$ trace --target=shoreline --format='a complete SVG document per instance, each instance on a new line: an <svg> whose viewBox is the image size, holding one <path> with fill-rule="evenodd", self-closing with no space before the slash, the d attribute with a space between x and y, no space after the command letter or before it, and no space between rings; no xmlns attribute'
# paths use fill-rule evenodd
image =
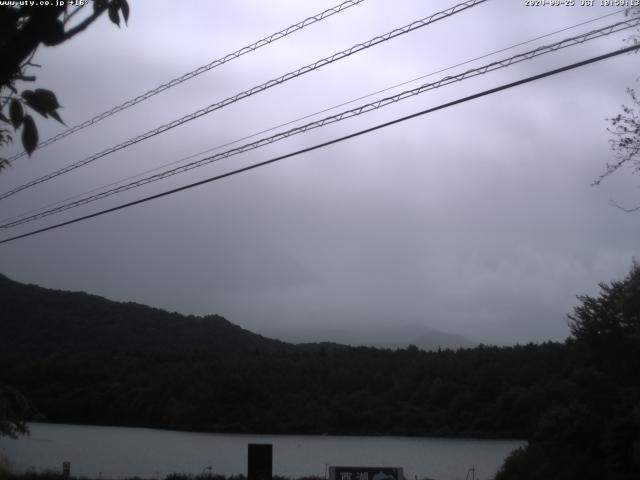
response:
<svg viewBox="0 0 640 480"><path fill-rule="evenodd" d="M122 425L113 424L109 425L86 423L70 423L50 421L43 422L27 422L28 426L34 425L68 427L105 428L113 428L133 430L146 430L154 432L179 433L193 434L195 435L238 436L257 437L255 436L276 437L298 436L313 437L320 437L325 438L329 437L360 438L370 439L374 438L389 439L430 439L448 441L505 441L528 442L528 439L514 436L496 436L486 435L482 436L448 435L439 435L435 434L423 435L399 434L388 434L372 433L368 434L356 433L322 433L280 432L276 433L260 432L209 431L201 430L174 429L150 426Z"/></svg>

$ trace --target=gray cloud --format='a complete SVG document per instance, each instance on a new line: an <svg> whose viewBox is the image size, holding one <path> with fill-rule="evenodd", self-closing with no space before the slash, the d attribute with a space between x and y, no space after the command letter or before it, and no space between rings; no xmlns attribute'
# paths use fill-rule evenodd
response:
<svg viewBox="0 0 640 480"><path fill-rule="evenodd" d="M131 300L185 313L218 313L251 330L302 337L304 333L418 323L490 342L561 340L569 333L565 321L578 293L595 293L598 283L624 275L638 251L639 220L612 207L609 200L638 201L638 178L622 172L596 188L589 186L611 159L605 118L615 114L638 73L628 67L635 57L615 59L446 110L284 162L134 208L0 247L0 271L14 279L60 289L84 290L119 300ZM254 97L3 202L3 218L143 171L277 124L514 43L612 11L606 8L528 9L515 2L495 1ZM104 20L68 45L40 52L39 84L55 89L65 107L63 114L69 125L328 6L333 2L260 4L191 2L188 9L174 2L135 2L129 27L118 30ZM334 18L198 78L19 162L0 178L4 190L321 57L455 3L406 1L397 5L371 0ZM618 35L433 92L362 118L346 121L101 203L109 206L310 145L496 85L620 47L625 34ZM55 124L39 122L43 138L60 130ZM64 214L61 219L93 211L97 206ZM547 44L596 24L537 43Z"/></svg>

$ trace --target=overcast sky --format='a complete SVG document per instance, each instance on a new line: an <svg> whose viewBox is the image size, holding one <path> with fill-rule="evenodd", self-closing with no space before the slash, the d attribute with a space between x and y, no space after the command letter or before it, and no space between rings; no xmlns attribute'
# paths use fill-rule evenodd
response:
<svg viewBox="0 0 640 480"><path fill-rule="evenodd" d="M135 207L0 246L0 272L15 280L63 290L82 290L120 301L133 301L187 314L219 314L251 331L298 340L325 340L322 330L361 329L418 324L495 343L562 340L568 335L567 318L579 294L597 292L597 283L623 277L640 253L640 214L627 214L612 206L611 199L629 207L640 202L640 177L624 169L596 188L590 185L612 160L606 118L616 115L639 74L636 55L624 55L421 117L323 149ZM520 0L491 1L293 80L1 201L1 219L32 210L327 108L503 48L616 11L615 7L528 7ZM196 1L140 0L131 3L130 25L119 29L105 17L65 45L37 52L37 86L56 91L66 125L73 125L167 81L338 3L330 1ZM14 167L0 176L2 192L170 121L331 54L459 3L454 1L370 0L202 75L14 163ZM83 207L2 233L3 238L128 201L309 146L501 84L620 48L630 30L420 95L387 108L311 132ZM390 94L624 19L621 13L391 90ZM65 129L51 121L37 119L41 140Z"/></svg>

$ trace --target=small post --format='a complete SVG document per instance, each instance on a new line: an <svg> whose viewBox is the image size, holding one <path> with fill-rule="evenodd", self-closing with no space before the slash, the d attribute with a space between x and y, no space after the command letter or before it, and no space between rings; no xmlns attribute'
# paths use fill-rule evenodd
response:
<svg viewBox="0 0 640 480"><path fill-rule="evenodd" d="M272 471L273 444L248 444L248 457L247 480L272 480L273 476Z"/></svg>
<svg viewBox="0 0 640 480"><path fill-rule="evenodd" d="M70 475L71 465L69 461L63 461L62 466L62 475L66 478L68 478Z"/></svg>

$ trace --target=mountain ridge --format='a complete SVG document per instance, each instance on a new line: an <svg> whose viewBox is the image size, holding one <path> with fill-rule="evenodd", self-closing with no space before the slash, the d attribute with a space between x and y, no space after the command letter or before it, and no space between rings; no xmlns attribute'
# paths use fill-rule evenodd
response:
<svg viewBox="0 0 640 480"><path fill-rule="evenodd" d="M197 316L180 314L133 302L119 302L84 292L73 292L52 289L16 282L0 274L0 302L5 313L0 321L5 334L0 337L0 350L7 353L48 355L56 352L75 351L103 352L108 351L164 351L168 352L187 351L200 351L210 353L249 353L257 350L267 352L293 348L292 345L248 331L218 315Z"/></svg>
<svg viewBox="0 0 640 480"><path fill-rule="evenodd" d="M253 353L257 351L268 352L298 348L306 351L323 348L343 348L350 345L389 349L407 348L410 344L424 350L468 348L476 345L464 336L446 333L414 323L391 327L370 327L363 331L348 329L312 328L311 332L295 340L296 332L289 329L273 330L265 335L246 329L219 315L212 314L202 316L186 315L131 301L115 301L102 296L80 291L71 291L47 288L32 284L20 283L0 273L0 303L6 313L0 322L5 333L0 340L0 348L9 353L49 355L58 352L82 351L99 352L199 351L210 353Z"/></svg>
<svg viewBox="0 0 640 480"><path fill-rule="evenodd" d="M391 327L382 325L382 319L376 319L365 327L314 327L307 331L297 330L293 327L287 328L286 327L265 329L262 333L271 338L279 338L285 341L296 344L319 343L331 343L354 346L361 346L388 349L402 349L412 345L426 351L433 351L441 349L473 348L481 342L462 335L450 333L419 324L417 320Z"/></svg>

